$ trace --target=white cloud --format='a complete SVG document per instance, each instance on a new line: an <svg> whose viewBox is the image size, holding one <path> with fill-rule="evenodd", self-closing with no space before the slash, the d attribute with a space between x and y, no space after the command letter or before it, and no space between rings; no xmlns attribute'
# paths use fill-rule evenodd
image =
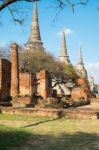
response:
<svg viewBox="0 0 99 150"><path fill-rule="evenodd" d="M86 67L91 68L97 69L95 68L99 67L99 62L95 62L97 63L93 63L87 64L89 65Z"/></svg>
<svg viewBox="0 0 99 150"><path fill-rule="evenodd" d="M64 29L66 35L74 34L74 33L71 29L67 28ZM58 35L62 35L62 31L61 30L58 34Z"/></svg>
<svg viewBox="0 0 99 150"><path fill-rule="evenodd" d="M89 63L86 67L88 71L94 78L96 83L99 83L99 62L95 62L97 63Z"/></svg>

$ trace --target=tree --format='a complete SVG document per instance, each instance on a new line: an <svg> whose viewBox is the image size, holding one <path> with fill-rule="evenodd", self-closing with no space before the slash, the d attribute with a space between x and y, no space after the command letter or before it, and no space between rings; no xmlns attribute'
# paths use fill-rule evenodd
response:
<svg viewBox="0 0 99 150"><path fill-rule="evenodd" d="M14 11L17 11L14 9L13 11L12 7L9 6L13 6L11 5L16 4L17 7L17 2L20 3L24 2L29 3L37 1L42 1L40 0L0 0L0 11L1 11L6 8L8 8L9 11L14 21L20 23L20 24L23 23L24 19L25 18L18 19L20 18L18 18L14 15ZM88 0L74 0L76 1L72 0L55 0L55 2L53 3L55 3L57 8L59 8L59 11L65 8L66 8L66 6L70 7L74 13L75 6L80 5L86 5L88 2ZM16 9L19 10L20 13L19 7Z"/></svg>
<svg viewBox="0 0 99 150"><path fill-rule="evenodd" d="M45 69L51 72L58 72L61 68L61 66L59 62L49 53L44 50L31 51L25 50L27 51L20 51L19 55L20 65L20 71L24 72L28 71L26 72L33 72L31 73L37 72L43 69Z"/></svg>
<svg viewBox="0 0 99 150"><path fill-rule="evenodd" d="M44 50L39 50L37 51L20 51L19 57L20 63L19 62L20 66L20 71L23 72L29 72L34 73L44 69L50 72L52 76L52 78L56 78L55 77L61 81L59 82L64 82L68 79L70 79L74 80L78 77L77 76L76 72L73 66L71 65L67 65L63 63L62 63L57 60L49 53Z"/></svg>

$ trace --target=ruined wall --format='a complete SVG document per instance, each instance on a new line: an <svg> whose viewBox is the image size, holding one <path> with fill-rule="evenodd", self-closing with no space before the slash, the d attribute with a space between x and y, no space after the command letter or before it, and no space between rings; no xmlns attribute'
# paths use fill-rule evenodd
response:
<svg viewBox="0 0 99 150"><path fill-rule="evenodd" d="M2 101L6 100L5 101L9 98L7 97L10 97L10 93L11 81L11 64L8 60L4 59L0 59L0 101L4 100Z"/></svg>
<svg viewBox="0 0 99 150"><path fill-rule="evenodd" d="M30 109L28 108L21 108L5 107L1 107L0 110L1 113L4 114L8 114L23 115L23 116L26 115L33 116L37 116L41 117L39 116L47 117L58 118L63 117L67 119L99 119L99 109L92 109L94 108L90 109L87 108L83 109L85 108L79 109L80 108L70 109L49 109L43 108L45 109L39 108L41 109L35 108Z"/></svg>
<svg viewBox="0 0 99 150"><path fill-rule="evenodd" d="M35 74L25 73L20 73L19 76L19 86L20 96L30 95L31 97L35 92L36 94L36 75Z"/></svg>
<svg viewBox="0 0 99 150"><path fill-rule="evenodd" d="M78 79L77 79L76 83L76 87L72 89L71 96L71 97L73 100L86 99L92 98L93 96L91 92L90 87L88 81L84 78L80 78Z"/></svg>
<svg viewBox="0 0 99 150"><path fill-rule="evenodd" d="M80 86L87 85L87 81L86 78L78 78L76 81L77 86Z"/></svg>
<svg viewBox="0 0 99 150"><path fill-rule="evenodd" d="M43 96L41 97L46 98L52 95L52 91L50 90L52 90L51 86L52 88L51 84L51 80L50 73L48 71L42 70L40 72L36 74L37 78L37 91L38 95Z"/></svg>

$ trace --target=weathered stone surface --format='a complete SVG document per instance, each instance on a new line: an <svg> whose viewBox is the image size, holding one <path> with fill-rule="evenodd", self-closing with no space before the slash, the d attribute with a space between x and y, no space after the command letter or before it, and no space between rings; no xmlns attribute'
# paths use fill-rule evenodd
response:
<svg viewBox="0 0 99 150"><path fill-rule="evenodd" d="M45 109L41 108L15 108L11 107L7 108L1 107L0 109L0 113L5 114L13 114L22 115L37 116L44 116L56 118L65 117L67 120L67 118L70 119L97 119L99 116L99 109L66 109L68 110L60 109L47 109L43 108Z"/></svg>
<svg viewBox="0 0 99 150"><path fill-rule="evenodd" d="M48 71L42 70L38 73L37 74L37 91L38 95L39 95L46 99L47 97L51 96L52 92L51 93L52 88L51 90L52 87L51 86L51 82L50 73L49 75Z"/></svg>
<svg viewBox="0 0 99 150"><path fill-rule="evenodd" d="M43 48L43 42L41 40L40 30L39 25L38 14L37 5L35 1L34 5L33 18L31 30L29 40L26 47L27 50L42 50Z"/></svg>
<svg viewBox="0 0 99 150"><path fill-rule="evenodd" d="M57 105L58 103L58 99L57 98L49 97L48 97L46 102L48 106L49 105L53 104Z"/></svg>
<svg viewBox="0 0 99 150"><path fill-rule="evenodd" d="M45 106L45 101L42 97L38 96L36 100L35 107L38 108L44 108Z"/></svg>
<svg viewBox="0 0 99 150"><path fill-rule="evenodd" d="M78 98L78 100L81 99L87 100L88 99L93 97L93 95L92 95L88 81L84 78L80 78L76 80L76 84L77 86L76 87L72 89L71 96L71 98L75 100L76 99L77 100Z"/></svg>
<svg viewBox="0 0 99 150"><path fill-rule="evenodd" d="M76 80L77 86L79 86L86 85L86 81L87 82L85 78L79 78Z"/></svg>
<svg viewBox="0 0 99 150"><path fill-rule="evenodd" d="M20 73L19 76L19 83L20 87L19 85L20 89L20 95L22 96L27 95L31 96L35 94L36 94L36 89L37 91L36 87L37 89L36 84L36 75L35 74L27 73Z"/></svg>
<svg viewBox="0 0 99 150"><path fill-rule="evenodd" d="M11 64L8 60L4 59L0 59L0 101L5 101L10 97L10 93L11 79Z"/></svg>
<svg viewBox="0 0 99 150"><path fill-rule="evenodd" d="M11 96L14 97L18 95L19 93L19 65L18 50L18 45L15 43L13 43L11 47L11 64L12 62L11 67Z"/></svg>
<svg viewBox="0 0 99 150"><path fill-rule="evenodd" d="M80 77L88 79L87 72L84 66L82 55L81 46L79 52L78 62L76 66L77 72L77 73Z"/></svg>
<svg viewBox="0 0 99 150"><path fill-rule="evenodd" d="M29 107L29 106L33 107L34 106L34 102L32 97L28 96L22 96L18 97L14 97L12 100L12 105L16 107Z"/></svg>
<svg viewBox="0 0 99 150"><path fill-rule="evenodd" d="M62 34L62 38L61 49L59 59L61 62L68 64L70 64L69 56L68 56L66 42L65 35L65 31L63 31Z"/></svg>
<svg viewBox="0 0 99 150"><path fill-rule="evenodd" d="M85 88L77 87L73 89L71 93L71 97L73 100L77 100L78 98L78 100L83 99L87 100L89 96L89 91L86 87L86 90Z"/></svg>

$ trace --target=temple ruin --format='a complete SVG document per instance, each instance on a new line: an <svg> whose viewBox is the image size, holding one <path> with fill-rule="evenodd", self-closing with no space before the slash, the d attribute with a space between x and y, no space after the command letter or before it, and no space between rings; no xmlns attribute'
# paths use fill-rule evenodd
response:
<svg viewBox="0 0 99 150"><path fill-rule="evenodd" d="M20 102L24 103L28 105L29 104L34 103L35 99L35 98L39 97L41 99L46 100L51 102L52 101L56 102L56 99L58 95L62 95L68 96L72 98L74 98L74 97L79 99L83 98L87 99L90 94L90 89L88 85L87 75L87 71L84 67L81 51L80 49L79 58L76 68L80 74L80 78L75 85L71 80L67 83L62 83L53 87L55 81L51 80L51 75L48 71L44 70L39 71L41 72L35 73L28 73L30 72L21 73L19 70L19 59L18 44L14 43L12 43L11 48L11 62L5 59L0 58L0 102L6 102L10 100L8 99L12 100L12 104L16 101L20 103ZM43 50L43 43L41 40L40 30L39 25L38 13L37 9L37 5L38 4L34 3L34 9L32 25L29 39L26 45L26 50ZM62 40L60 54L59 59L62 63L71 64L67 51L65 35L65 33L63 30L62 36Z"/></svg>

